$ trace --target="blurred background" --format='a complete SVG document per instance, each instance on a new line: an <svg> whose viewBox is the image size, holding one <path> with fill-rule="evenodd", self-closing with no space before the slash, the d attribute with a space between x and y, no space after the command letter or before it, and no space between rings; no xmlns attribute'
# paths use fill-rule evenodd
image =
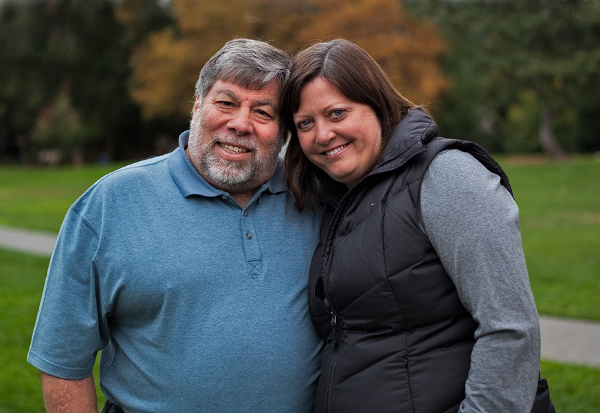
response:
<svg viewBox="0 0 600 413"><path fill-rule="evenodd" d="M544 153L560 160L570 153L600 152L600 7L598 0L234 0L223 1L173 0L0 0L0 162L14 164L77 164L138 159L167 152L175 146L178 134L188 127L194 85L203 63L228 40L235 37L260 38L293 54L310 43L337 37L352 39L375 57L404 95L431 110L444 136L476 141L492 152Z"/></svg>
<svg viewBox="0 0 600 413"><path fill-rule="evenodd" d="M551 317L583 326L583 336L551 328L566 344L555 356L541 359L541 372L548 380L557 412L600 412L600 231L600 0L0 0L0 228L40 232L53 240L70 205L98 178L128 163L174 150L179 133L187 129L193 102L194 86L203 63L227 41L236 37L260 38L293 54L313 42L342 37L355 41L378 61L401 92L413 102L425 106L438 122L442 136L478 142L494 155L508 174L519 206L523 243L532 289L543 322ZM0 252L0 413L44 413L38 371L25 362L50 256L14 249L8 241ZM101 407L105 399L98 388L98 402ZM98 387L98 367L94 371Z"/></svg>

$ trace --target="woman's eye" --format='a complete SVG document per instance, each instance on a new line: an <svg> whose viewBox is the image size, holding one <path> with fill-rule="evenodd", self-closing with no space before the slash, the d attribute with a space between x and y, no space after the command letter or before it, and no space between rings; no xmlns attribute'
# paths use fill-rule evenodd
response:
<svg viewBox="0 0 600 413"><path fill-rule="evenodd" d="M344 115L345 111L341 109L337 109L333 110L329 113L333 116L332 117L336 118L340 117Z"/></svg>
<svg viewBox="0 0 600 413"><path fill-rule="evenodd" d="M309 127L311 122L308 120L304 120L297 123L297 129L302 130L304 130Z"/></svg>

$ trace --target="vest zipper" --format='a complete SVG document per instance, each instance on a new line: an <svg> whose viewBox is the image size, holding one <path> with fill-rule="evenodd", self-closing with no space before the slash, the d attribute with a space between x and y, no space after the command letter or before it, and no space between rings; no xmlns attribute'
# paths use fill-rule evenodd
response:
<svg viewBox="0 0 600 413"><path fill-rule="evenodd" d="M331 312L332 317L331 321L332 327L333 340L330 344L332 345L332 349L335 353L335 359L332 364L331 368L329 372L327 393L325 405L325 410L330 413L332 408L332 396L333 390L334 378L336 374L338 364L340 359L343 346L341 339L341 334L342 328L338 323L337 316L333 310Z"/></svg>

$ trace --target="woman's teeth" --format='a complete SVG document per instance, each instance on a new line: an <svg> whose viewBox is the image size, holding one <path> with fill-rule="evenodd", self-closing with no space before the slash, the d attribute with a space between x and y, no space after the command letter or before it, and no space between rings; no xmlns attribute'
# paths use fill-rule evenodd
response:
<svg viewBox="0 0 600 413"><path fill-rule="evenodd" d="M325 155L330 156L334 155L341 151L343 149L349 145L347 144L345 144L330 151L326 151L325 154Z"/></svg>

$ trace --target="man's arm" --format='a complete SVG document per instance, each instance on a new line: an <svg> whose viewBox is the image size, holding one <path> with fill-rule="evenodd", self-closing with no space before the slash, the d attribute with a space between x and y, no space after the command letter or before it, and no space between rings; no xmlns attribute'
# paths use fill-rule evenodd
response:
<svg viewBox="0 0 600 413"><path fill-rule="evenodd" d="M41 378L42 390L45 406L48 413L53 413L57 412L64 413L98 413L96 392L93 374L82 380L69 380L63 379L41 372Z"/></svg>

